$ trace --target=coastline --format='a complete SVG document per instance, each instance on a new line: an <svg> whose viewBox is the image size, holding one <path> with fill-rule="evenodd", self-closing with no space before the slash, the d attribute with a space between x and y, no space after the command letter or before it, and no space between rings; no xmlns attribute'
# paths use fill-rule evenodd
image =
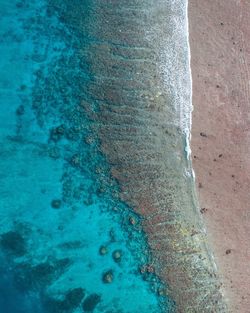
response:
<svg viewBox="0 0 250 313"><path fill-rule="evenodd" d="M28 36L23 43L27 50L22 57L8 59L16 66L22 58L35 68L32 84L24 84L10 75L6 77L15 85L10 85L9 92L17 89L20 96L12 105L5 101L2 113L3 125L2 132L3 157L0 166L4 175L1 190L3 204L0 212L2 223L1 245L4 249L10 271L11 289L15 285L21 293L34 291L38 301L49 312L110 311L128 312L228 313L217 269L210 246L215 247L211 239L208 245L206 229L200 211L192 166L190 139L192 100L188 14L187 0L163 0L155 1L93 0L87 4L68 1L49 0L43 8L35 7L23 21ZM199 139L214 139L209 134L204 137L204 130L199 130ZM11 42L16 34L10 29L6 38ZM25 14L28 4L17 5ZM16 16L15 3L10 16ZM11 54L17 54L10 43ZM16 43L20 48L21 36ZM36 49L28 51L33 44ZM201 117L205 113L201 107ZM48 47L44 52L42 46Z"/></svg>
<svg viewBox="0 0 250 313"><path fill-rule="evenodd" d="M187 136L183 122L190 126L191 93L187 36L186 1L169 2L161 1L150 10L146 1L142 4L121 3L115 11L104 3L96 13L100 22L95 35L101 43L95 46L95 59L89 61L95 80L89 89L99 108L98 112L92 112L86 104L86 110L95 122L96 131L101 143L101 148L111 167L111 174L119 182L120 190L119 197L140 216L140 222L147 235L152 254L152 265L157 276L170 286L161 293L169 295L177 305L177 312L228 312L220 288L220 282L214 262L206 242L206 236L200 215L195 202L191 163L186 154ZM100 68L96 67L95 63L104 65ZM114 25L119 24L119 29Z"/></svg>
<svg viewBox="0 0 250 313"><path fill-rule="evenodd" d="M189 5L189 17L191 56L191 63L193 82L193 102L194 108L191 140L193 164L196 175L196 185L210 245L215 255L215 259L223 278L223 287L230 304L230 312L245 313L249 311L250 301L250 295L249 291L250 281L249 261L250 257L250 210L249 206L250 200L249 190L250 186L250 173L249 148L250 144L249 127L249 95L250 31L247 27L250 16L250 3L246 1L220 1L190 0Z"/></svg>

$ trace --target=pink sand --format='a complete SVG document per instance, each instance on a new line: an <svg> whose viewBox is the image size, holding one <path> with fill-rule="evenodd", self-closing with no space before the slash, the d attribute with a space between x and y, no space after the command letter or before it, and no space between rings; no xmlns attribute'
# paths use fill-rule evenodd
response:
<svg viewBox="0 0 250 313"><path fill-rule="evenodd" d="M222 276L226 294L229 299L232 313L250 313L250 307L250 0L189 0L189 13L192 75L193 79L193 103L194 107L193 118L192 141L193 164L196 174L197 187L201 204L210 242L215 254L216 261Z"/></svg>

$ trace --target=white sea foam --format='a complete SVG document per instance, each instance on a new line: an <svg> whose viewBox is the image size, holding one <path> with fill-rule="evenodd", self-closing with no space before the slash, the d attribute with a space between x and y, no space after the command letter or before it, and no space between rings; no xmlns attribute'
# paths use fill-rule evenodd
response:
<svg viewBox="0 0 250 313"><path fill-rule="evenodd" d="M184 129L186 136L186 147L185 149L187 153L187 158L189 159L191 155L191 148L190 144L191 138L192 116L193 107L192 102L192 80L191 61L191 53L189 39L189 28L188 9L188 0L185 1L186 9L186 16L185 14L186 25L185 23L187 40L187 51L188 61L189 67L188 65L189 71L188 70L189 80L189 101L186 105L188 108L188 115L183 117L188 119L189 126ZM193 178L195 178L195 174L192 168ZM185 106L185 102L183 105Z"/></svg>
<svg viewBox="0 0 250 313"><path fill-rule="evenodd" d="M164 87L169 95L172 108L174 110L176 118L174 121L165 121L169 124L172 123L179 127L186 137L186 146L187 158L189 158L191 151L189 143L190 141L191 117L193 108L192 105L192 83L190 62L191 58L190 54L189 37L188 14L188 0L159 0L152 11L158 12L164 8L164 11L168 12L166 16L168 23L158 26L164 30L155 29L147 30L145 35L149 42L157 42L159 57L158 69L164 83Z"/></svg>

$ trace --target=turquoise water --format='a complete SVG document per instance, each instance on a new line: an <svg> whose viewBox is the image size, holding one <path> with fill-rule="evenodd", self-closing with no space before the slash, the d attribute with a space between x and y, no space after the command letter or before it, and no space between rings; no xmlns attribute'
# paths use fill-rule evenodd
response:
<svg viewBox="0 0 250 313"><path fill-rule="evenodd" d="M152 262L146 236L141 227L140 218L124 203L118 199L119 185L110 175L110 170L105 158L99 151L99 141L94 132L95 122L87 114L86 103L91 103L92 111L98 110L95 100L88 91L93 79L90 64L87 58L95 59L94 50L90 56L86 48L96 39L90 36L89 27L97 21L88 21L89 12L95 10L95 1L12 1L0 0L0 106L0 174L0 241L1 245L0 264L0 313L45 312L52 313L63 312L149 313L170 312L171 300L161 292L165 287L147 265ZM86 36L82 36L78 29L67 24L68 17L73 18L77 7L81 13L81 28L86 30Z"/></svg>

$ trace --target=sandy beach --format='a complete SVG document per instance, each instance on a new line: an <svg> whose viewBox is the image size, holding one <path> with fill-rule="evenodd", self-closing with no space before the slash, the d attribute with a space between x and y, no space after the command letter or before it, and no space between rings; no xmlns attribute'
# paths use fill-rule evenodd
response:
<svg viewBox="0 0 250 313"><path fill-rule="evenodd" d="M250 157L250 107L249 103L250 95L249 73L250 67L250 30L249 26L250 14L250 2L242 0L218 0L214 1L200 0L190 0L189 6L190 43L191 47L191 62L193 82L193 104L192 149L193 165L195 170L197 189L210 243L214 251L216 262L223 278L224 289L230 303L230 312L245 313L250 312L250 205Z"/></svg>

